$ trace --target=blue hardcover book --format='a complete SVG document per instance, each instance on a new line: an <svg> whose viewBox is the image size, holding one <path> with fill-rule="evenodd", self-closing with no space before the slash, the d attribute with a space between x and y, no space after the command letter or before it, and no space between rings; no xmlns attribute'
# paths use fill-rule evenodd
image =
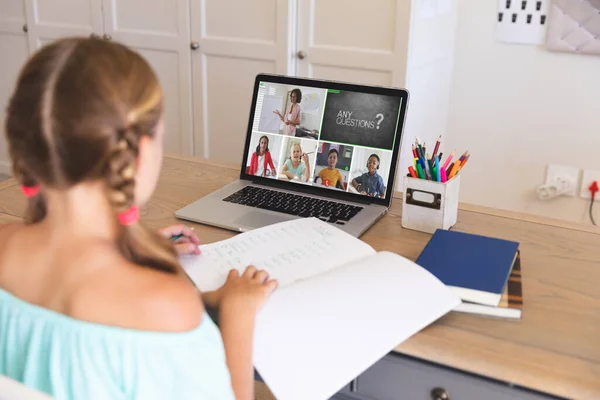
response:
<svg viewBox="0 0 600 400"><path fill-rule="evenodd" d="M492 306L498 306L504 288L507 282L516 259L519 243L517 242L461 232L437 229L415 263L426 269L454 291L462 300Z"/></svg>

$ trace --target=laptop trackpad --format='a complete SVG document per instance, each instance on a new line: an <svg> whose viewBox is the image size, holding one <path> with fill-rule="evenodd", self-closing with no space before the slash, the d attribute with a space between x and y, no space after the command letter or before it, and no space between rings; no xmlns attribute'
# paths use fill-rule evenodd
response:
<svg viewBox="0 0 600 400"><path fill-rule="evenodd" d="M238 218L234 221L233 225L238 226L244 230L254 229L265 226L270 225L284 221L295 219L295 217L282 214L281 216L258 212L249 212Z"/></svg>

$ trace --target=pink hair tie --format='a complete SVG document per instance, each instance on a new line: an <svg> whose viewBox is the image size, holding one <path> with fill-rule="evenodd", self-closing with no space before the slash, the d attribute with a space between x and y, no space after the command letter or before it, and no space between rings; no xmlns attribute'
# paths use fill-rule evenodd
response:
<svg viewBox="0 0 600 400"><path fill-rule="evenodd" d="M139 207L135 206L132 206L127 210L119 213L118 216L119 221L121 225L126 226L132 225L133 223L137 222L140 216L140 212Z"/></svg>
<svg viewBox="0 0 600 400"><path fill-rule="evenodd" d="M25 197L30 198L35 196L39 193L40 189L39 185L29 186L22 185L21 188L22 191L25 196Z"/></svg>

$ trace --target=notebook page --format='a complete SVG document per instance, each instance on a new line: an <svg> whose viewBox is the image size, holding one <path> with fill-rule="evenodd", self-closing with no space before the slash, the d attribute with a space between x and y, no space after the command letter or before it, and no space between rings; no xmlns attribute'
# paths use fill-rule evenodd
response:
<svg viewBox="0 0 600 400"><path fill-rule="evenodd" d="M315 277L275 291L257 316L254 343L254 365L277 399L285 400L328 399L353 379L404 341L450 311L460 303L460 299L433 275L410 260L389 252L382 252L329 271Z"/></svg>
<svg viewBox="0 0 600 400"><path fill-rule="evenodd" d="M180 261L187 274L201 291L212 291L223 285L230 270L235 269L242 273L248 265L253 265L268 272L271 278L278 280L279 287L284 287L296 281L310 277L352 261L375 253L374 249L362 241L339 229L316 218L303 218L284 222L246 232L220 242L200 246L202 255L181 257Z"/></svg>

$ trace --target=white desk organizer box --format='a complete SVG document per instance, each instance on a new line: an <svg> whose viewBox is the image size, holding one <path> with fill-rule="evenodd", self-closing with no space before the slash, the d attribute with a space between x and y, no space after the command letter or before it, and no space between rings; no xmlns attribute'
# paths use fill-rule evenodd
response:
<svg viewBox="0 0 600 400"><path fill-rule="evenodd" d="M425 232L433 234L436 229L448 229L454 225L457 221L458 204L459 198L460 175L457 175L445 183L409 177L404 177L404 189L402 213L402 227L409 229Z"/></svg>

